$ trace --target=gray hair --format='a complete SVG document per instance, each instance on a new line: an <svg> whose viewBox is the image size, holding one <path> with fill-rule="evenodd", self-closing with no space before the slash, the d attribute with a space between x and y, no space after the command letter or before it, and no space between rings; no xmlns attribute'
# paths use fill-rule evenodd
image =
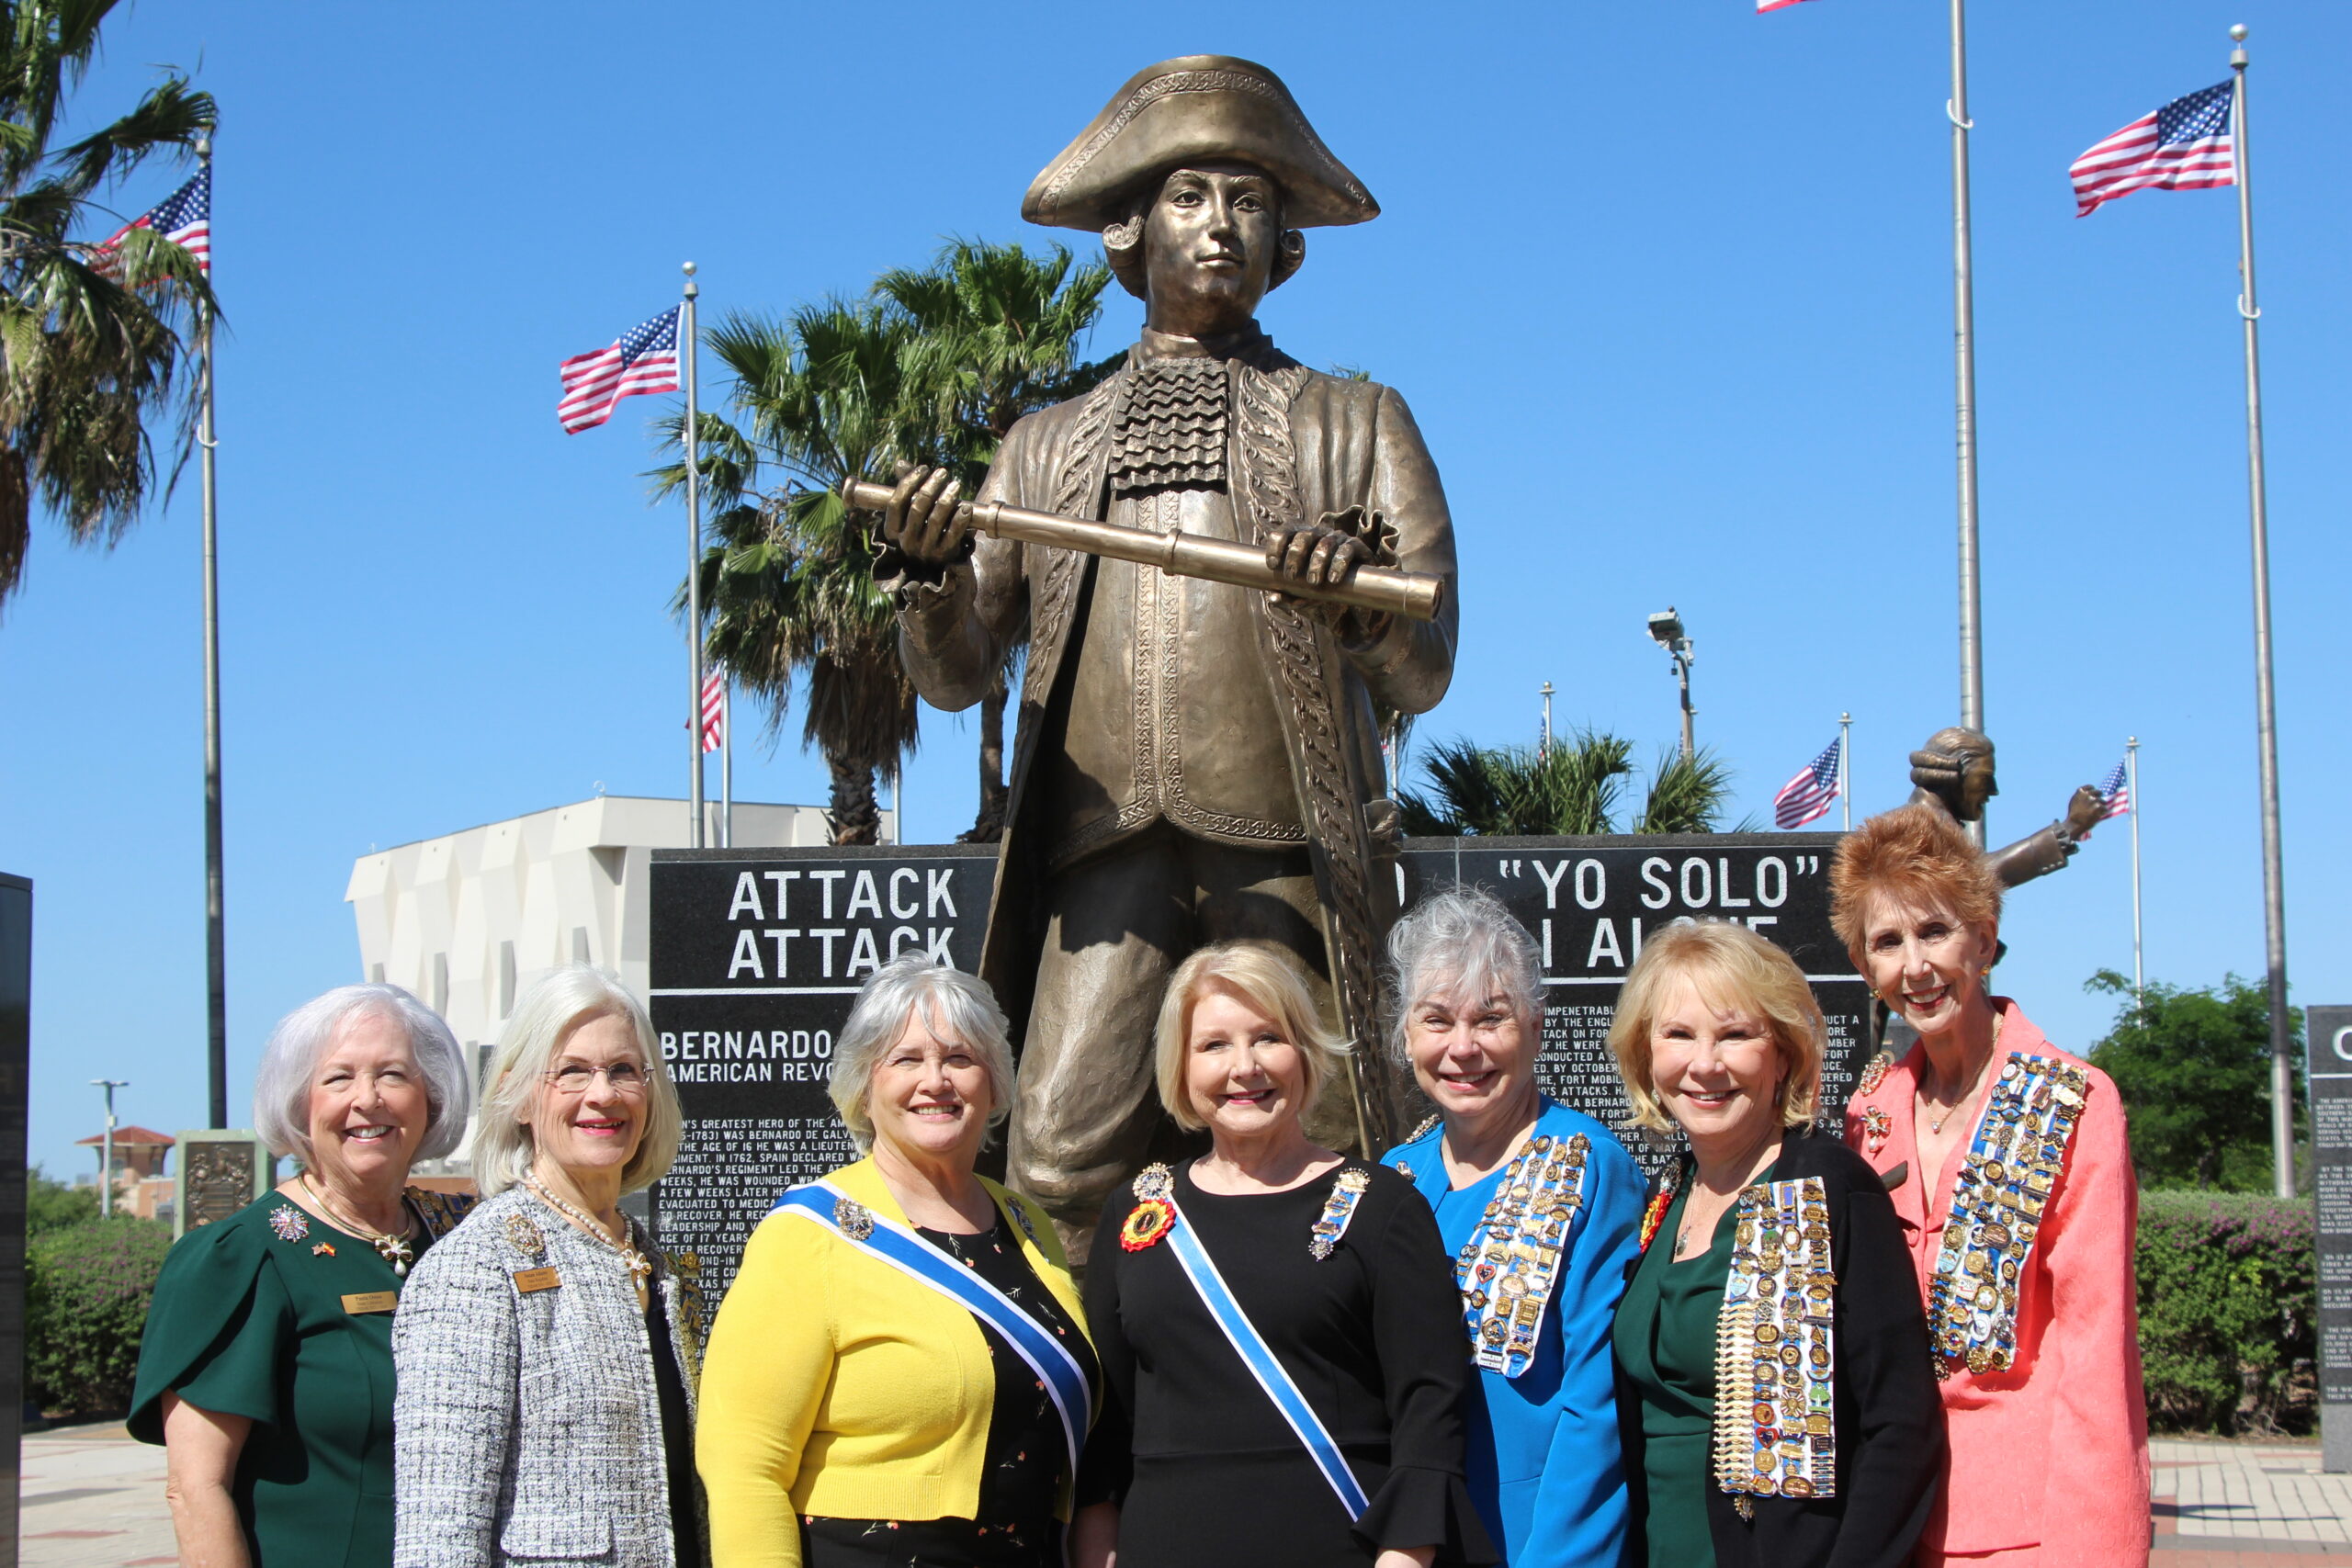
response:
<svg viewBox="0 0 2352 1568"><path fill-rule="evenodd" d="M613 972L587 964L567 964L552 970L532 985L518 1000L490 1066L482 1098L482 1111L472 1146L473 1179L483 1196L491 1196L522 1181L536 1156L535 1137L524 1115L533 1108L540 1087L565 1042L582 1026L596 1018L616 1015L629 1021L646 1066L646 1123L638 1148L622 1171L622 1190L628 1193L649 1186L667 1173L683 1138L683 1116L674 1086L644 1006Z"/></svg>
<svg viewBox="0 0 2352 1568"><path fill-rule="evenodd" d="M880 1056L901 1038L910 1021L921 1016L936 1035L956 1040L977 1055L987 1074L991 1100L988 1121L990 1129L1003 1122L1012 1109L1014 1070L1005 1016L989 987L978 978L910 952L886 964L866 980L842 1031L833 1054L829 1092L842 1122L862 1152L871 1151L874 1129L868 1104L874 1070Z"/></svg>
<svg viewBox="0 0 2352 1568"><path fill-rule="evenodd" d="M319 1059L329 1050L345 1021L358 1016L379 1016L401 1026L426 1088L429 1123L414 1157L424 1159L445 1156L458 1146L469 1111L470 1095L461 1050L445 1021L406 989L381 983L338 987L295 1009L277 1022L265 1045L254 1080L254 1123L258 1134L274 1154L295 1158L309 1168L315 1158L310 1136L310 1103Z"/></svg>
<svg viewBox="0 0 2352 1568"><path fill-rule="evenodd" d="M1524 1022L1540 1018L1544 996L1540 954L1529 932L1494 895L1476 887L1459 885L1420 901L1389 932L1391 1008L1388 1044L1396 1062L1408 1063L1406 1043L1412 1009L1420 1001L1437 996L1506 999Z"/></svg>

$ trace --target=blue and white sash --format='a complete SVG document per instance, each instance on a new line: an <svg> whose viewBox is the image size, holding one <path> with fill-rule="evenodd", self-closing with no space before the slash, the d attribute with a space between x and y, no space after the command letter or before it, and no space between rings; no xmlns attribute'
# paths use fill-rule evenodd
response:
<svg viewBox="0 0 2352 1568"><path fill-rule="evenodd" d="M902 1224L874 1213L821 1179L786 1191L774 1206L815 1222L855 1249L899 1271L969 1310L994 1329L1037 1374L1056 1407L1064 1432L1070 1480L1076 1480L1080 1452L1091 1413L1091 1393L1083 1369L1065 1346L988 1280L947 1257Z"/></svg>
<svg viewBox="0 0 2352 1568"><path fill-rule="evenodd" d="M1322 1421L1228 1289L1206 1250L1175 1202L1172 1188L1163 1198L1175 1212L1175 1222L1165 1239L1210 1314L1309 1454L1353 1522L1362 1516L1369 1501Z"/></svg>

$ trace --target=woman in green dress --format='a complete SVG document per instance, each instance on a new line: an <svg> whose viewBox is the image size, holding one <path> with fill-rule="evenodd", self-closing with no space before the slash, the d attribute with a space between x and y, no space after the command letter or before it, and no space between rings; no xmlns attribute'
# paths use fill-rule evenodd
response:
<svg viewBox="0 0 2352 1568"><path fill-rule="evenodd" d="M1637 1125L1683 1134L1690 1149L1654 1185L1613 1334L1636 1562L1654 1568L1900 1568L1908 1562L1934 1497L1943 1449L1940 1414L1917 1289L1899 1224L1880 1177L1838 1140L1812 1127L1826 1029L1804 975L1785 953L1739 924L1673 924L1647 940L1625 986L1610 1036Z"/></svg>
<svg viewBox="0 0 2352 1568"><path fill-rule="evenodd" d="M164 1263L144 1333L130 1428L134 1438L167 1448L166 1490L182 1561L220 1568L386 1568L393 1546L392 1312L411 1263L459 1220L470 1201L407 1186L411 1164L454 1149L466 1125L469 1100L461 1052L445 1023L404 989L365 984L334 989L288 1014L272 1033L256 1075L255 1125L273 1151L298 1162L296 1175L231 1218L186 1234Z"/></svg>

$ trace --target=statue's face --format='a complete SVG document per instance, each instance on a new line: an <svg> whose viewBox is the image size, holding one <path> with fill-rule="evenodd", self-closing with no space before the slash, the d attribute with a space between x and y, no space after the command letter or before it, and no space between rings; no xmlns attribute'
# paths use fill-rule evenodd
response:
<svg viewBox="0 0 2352 1568"><path fill-rule="evenodd" d="M1272 178L1243 164L1181 168L1169 175L1148 214L1143 240L1150 318L1156 329L1189 336L1212 335L1246 326L1267 291L1281 237L1281 192Z"/></svg>

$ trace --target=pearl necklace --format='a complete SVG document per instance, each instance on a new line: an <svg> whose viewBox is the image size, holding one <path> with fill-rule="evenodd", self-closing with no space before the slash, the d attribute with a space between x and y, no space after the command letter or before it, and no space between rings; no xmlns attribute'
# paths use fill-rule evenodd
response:
<svg viewBox="0 0 2352 1568"><path fill-rule="evenodd" d="M322 1184L315 1181L306 1168L301 1174L301 1183L333 1223L367 1241L392 1269L397 1277L404 1277L413 1260L413 1248L406 1235L377 1232L339 1209Z"/></svg>
<svg viewBox="0 0 2352 1568"><path fill-rule="evenodd" d="M649 1304L648 1282L653 1271L651 1263L645 1254L628 1242L616 1241L601 1223L553 1192L534 1175L526 1175L524 1183L537 1196L618 1257L631 1278L641 1308ZM624 1218L624 1235L629 1234Z"/></svg>

